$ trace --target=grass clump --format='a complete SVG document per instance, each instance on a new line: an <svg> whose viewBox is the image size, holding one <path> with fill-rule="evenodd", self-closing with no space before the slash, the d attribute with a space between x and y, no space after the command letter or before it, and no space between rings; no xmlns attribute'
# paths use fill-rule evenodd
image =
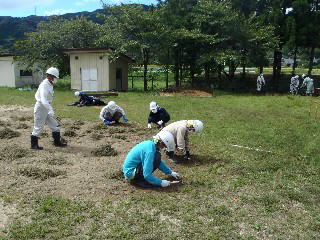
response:
<svg viewBox="0 0 320 240"><path fill-rule="evenodd" d="M12 125L8 122L7 122L0 120L0 126L5 126L3 127L10 126Z"/></svg>
<svg viewBox="0 0 320 240"><path fill-rule="evenodd" d="M67 174L65 172L57 169L43 169L35 167L27 167L19 170L19 174L24 176L36 179L39 179L43 181L47 179Z"/></svg>
<svg viewBox="0 0 320 240"><path fill-rule="evenodd" d="M61 156L59 157L49 157L44 160L44 162L50 165L62 165L67 164L67 160Z"/></svg>
<svg viewBox="0 0 320 240"><path fill-rule="evenodd" d="M104 174L105 178L110 179L118 180L122 180L124 179L123 174L123 173L120 169L114 172L108 172Z"/></svg>
<svg viewBox="0 0 320 240"><path fill-rule="evenodd" d="M49 133L44 131L40 134L40 137L45 137L43 138L49 137Z"/></svg>
<svg viewBox="0 0 320 240"><path fill-rule="evenodd" d="M96 131L104 130L108 128L109 127L104 124L100 123L99 124L95 124L91 129L91 130Z"/></svg>
<svg viewBox="0 0 320 240"><path fill-rule="evenodd" d="M28 129L30 126L25 123L19 123L17 127L17 129Z"/></svg>
<svg viewBox="0 0 320 240"><path fill-rule="evenodd" d="M94 132L89 136L94 140L101 140L104 136L104 135L98 132Z"/></svg>
<svg viewBox="0 0 320 240"><path fill-rule="evenodd" d="M26 149L22 148L17 145L14 145L10 146L5 146L5 147L1 149L0 156L0 160L5 161L13 161L17 159L19 159L25 157L29 154L29 151Z"/></svg>
<svg viewBox="0 0 320 240"><path fill-rule="evenodd" d="M0 130L0 139L9 139L13 138L18 137L22 134L16 131L13 131L12 129L5 127L5 128Z"/></svg>
<svg viewBox="0 0 320 240"><path fill-rule="evenodd" d="M68 129L64 132L64 136L71 137L76 137L77 135L73 130L69 129Z"/></svg>
<svg viewBox="0 0 320 240"><path fill-rule="evenodd" d="M109 133L112 134L120 133L124 133L127 131L123 128L121 128L115 127L117 128L112 127L112 129L110 126L109 131Z"/></svg>
<svg viewBox="0 0 320 240"><path fill-rule="evenodd" d="M10 118L14 119L13 120L22 122L29 121L33 119L33 117L29 116L23 116L17 117L19 116L14 116Z"/></svg>
<svg viewBox="0 0 320 240"><path fill-rule="evenodd" d="M126 136L117 134L112 136L117 139L125 140L128 138Z"/></svg>
<svg viewBox="0 0 320 240"><path fill-rule="evenodd" d="M103 145L99 147L95 150L94 149L91 153L95 156L114 156L118 155L118 153L114 148L113 149L111 145L107 144L105 145Z"/></svg>

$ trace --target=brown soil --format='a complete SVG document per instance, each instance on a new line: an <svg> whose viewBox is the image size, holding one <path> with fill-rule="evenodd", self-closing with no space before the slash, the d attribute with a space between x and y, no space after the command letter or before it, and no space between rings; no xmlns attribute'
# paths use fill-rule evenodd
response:
<svg viewBox="0 0 320 240"><path fill-rule="evenodd" d="M175 96L179 95L184 96L190 96L207 97L212 97L212 94L209 93L204 91L198 90L179 89L169 89L169 91L161 92L160 91L160 96Z"/></svg>
<svg viewBox="0 0 320 240"><path fill-rule="evenodd" d="M135 194L143 194L147 191L153 191L138 188L129 184L122 178L121 167L126 156L130 149L139 142L150 139L156 131L138 127L135 123L107 126L96 122L74 121L70 119L61 119L61 134L68 142L68 146L64 148L58 148L53 145L50 129L46 126L39 140L39 145L44 147L44 151L30 150L30 136L33 126L33 108L25 108L17 106L0 106L0 124L0 131L9 132L7 123L11 123L10 129L20 134L13 134L12 138L0 139L0 188L13 192L19 193L21 197L33 195L53 195L71 199L98 201L106 199L118 199ZM99 152L99 146L110 146L106 151L112 155L116 152L117 156L95 156L94 152ZM181 166L174 166L166 160L166 154L162 154L165 161L178 172ZM24 127L14 128L22 123L28 125L28 128ZM165 177L158 170L156 176Z"/></svg>

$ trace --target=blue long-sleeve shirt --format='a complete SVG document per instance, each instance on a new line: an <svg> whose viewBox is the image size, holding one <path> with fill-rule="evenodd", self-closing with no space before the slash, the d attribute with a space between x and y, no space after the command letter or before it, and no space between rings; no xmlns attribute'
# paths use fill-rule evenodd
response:
<svg viewBox="0 0 320 240"><path fill-rule="evenodd" d="M156 146L153 141L149 140L140 143L133 147L128 154L124 162L123 167L123 172L126 177L129 178L132 176L133 172L137 167L139 163L142 163L143 171L143 175L146 181L147 181L151 184L160 186L162 181L162 180L152 175L154 166L153 165L155 157L156 151ZM167 174L171 174L172 170L161 160L159 168L163 173Z"/></svg>

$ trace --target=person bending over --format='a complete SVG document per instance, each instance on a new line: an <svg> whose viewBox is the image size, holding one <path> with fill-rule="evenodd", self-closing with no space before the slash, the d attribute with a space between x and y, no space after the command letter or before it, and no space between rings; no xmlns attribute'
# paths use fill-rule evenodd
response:
<svg viewBox="0 0 320 240"><path fill-rule="evenodd" d="M109 125L113 122L115 122L117 125L119 122L121 117L123 117L123 118L126 123L128 120L123 109L117 105L116 104L114 101L110 101L105 107L103 107L101 111L99 116L102 121L107 125Z"/></svg>
<svg viewBox="0 0 320 240"><path fill-rule="evenodd" d="M143 187L151 187L156 186L167 187L172 183L167 180L163 180L154 176L153 173L157 168L164 173L173 176L176 180L180 179L179 174L168 167L165 162L161 160L160 149L167 148L174 148L175 143L172 134L166 131L162 131L152 138L153 140L144 141L138 144L131 149L125 159L122 169L125 179L136 185Z"/></svg>

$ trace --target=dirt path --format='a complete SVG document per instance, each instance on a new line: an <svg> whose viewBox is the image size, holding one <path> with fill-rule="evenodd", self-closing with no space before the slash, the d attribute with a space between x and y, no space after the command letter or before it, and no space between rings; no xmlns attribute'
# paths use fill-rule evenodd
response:
<svg viewBox="0 0 320 240"><path fill-rule="evenodd" d="M30 135L33 125L32 108L24 108L16 106L0 106L0 189L5 189L26 196L37 194L47 194L64 197L70 199L77 199L97 201L107 198L119 198L129 194L144 191L128 184L122 179L120 170L124 159L129 150L136 144L144 140L150 139L154 133L146 129L142 129L132 124L123 124L115 126L106 127L102 124L89 122L75 121L68 119L62 119L62 135L68 142L68 148L57 148L53 146L50 130L46 127L38 143L45 148L41 151L30 150ZM108 154L105 149L116 151L117 156L97 156L94 154Z"/></svg>

